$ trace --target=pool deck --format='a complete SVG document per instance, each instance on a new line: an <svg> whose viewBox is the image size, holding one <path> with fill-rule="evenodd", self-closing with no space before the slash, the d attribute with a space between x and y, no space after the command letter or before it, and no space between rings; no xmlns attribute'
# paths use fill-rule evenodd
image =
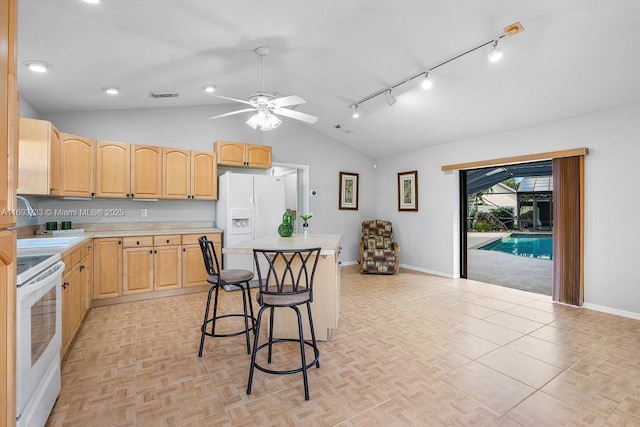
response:
<svg viewBox="0 0 640 427"><path fill-rule="evenodd" d="M511 288L524 290L546 295L551 295L552 274L552 261L525 257L494 251L476 249L485 244L509 234L509 232L489 232L485 233L469 232L467 236L468 257L467 261L468 267L468 279L499 285Z"/></svg>

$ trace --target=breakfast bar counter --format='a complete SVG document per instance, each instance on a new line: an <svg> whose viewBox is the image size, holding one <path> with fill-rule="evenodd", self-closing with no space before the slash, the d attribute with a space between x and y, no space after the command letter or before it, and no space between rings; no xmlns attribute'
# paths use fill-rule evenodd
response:
<svg viewBox="0 0 640 427"><path fill-rule="evenodd" d="M341 235L333 234L314 234L306 236L294 234L290 237L270 236L237 244L222 249L223 254L252 254L254 249L275 249L284 250L320 247L321 250L314 281L313 293L312 312L317 340L330 340L334 329L337 329L340 305L340 270L339 259ZM298 338L297 322L294 310L279 310L275 317L274 326L274 335L283 338ZM303 316L305 338L311 337L306 316Z"/></svg>

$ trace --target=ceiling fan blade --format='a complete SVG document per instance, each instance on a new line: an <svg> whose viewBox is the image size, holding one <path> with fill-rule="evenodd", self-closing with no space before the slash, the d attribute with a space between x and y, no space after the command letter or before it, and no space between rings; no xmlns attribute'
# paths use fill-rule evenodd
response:
<svg viewBox="0 0 640 427"><path fill-rule="evenodd" d="M317 117L304 113L288 109L275 107L270 110L274 113L298 120L300 120L312 124L318 122L318 117Z"/></svg>
<svg viewBox="0 0 640 427"><path fill-rule="evenodd" d="M208 118L211 119L216 119L229 116L246 112L255 111L257 110L254 108L248 108L246 109L238 110L222 114L210 117Z"/></svg>
<svg viewBox="0 0 640 427"><path fill-rule="evenodd" d="M233 98L221 95L213 94L213 96L223 99L246 104L253 106L255 105L251 102L246 100L236 99L238 98Z"/></svg>
<svg viewBox="0 0 640 427"><path fill-rule="evenodd" d="M304 104L306 101L300 97L295 95L291 95L293 96L288 96L275 99L269 102L270 104L275 106L278 107L283 107L295 105Z"/></svg>

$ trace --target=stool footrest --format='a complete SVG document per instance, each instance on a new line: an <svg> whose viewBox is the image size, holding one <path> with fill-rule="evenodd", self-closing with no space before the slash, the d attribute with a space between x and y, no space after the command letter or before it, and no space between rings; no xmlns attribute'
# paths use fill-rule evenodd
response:
<svg viewBox="0 0 640 427"><path fill-rule="evenodd" d="M261 371L266 373L280 375L284 375L298 373L303 371L303 367L299 367L294 369L288 370L277 370L269 369L255 362L254 364L255 368ZM272 340L271 343L266 342L256 347L255 352L256 354L264 348L269 346L269 344L273 345L278 343L287 342L291 342L300 343L300 339L278 338ZM314 352L314 359L306 365L305 369L308 369L316 365L319 367L319 360L320 356L319 349L310 342L305 340L304 344L313 348Z"/></svg>
<svg viewBox="0 0 640 427"><path fill-rule="evenodd" d="M212 323L216 320L212 318L207 320L207 322L201 326L201 331L204 335L212 337L230 337L245 334L249 331L255 330L253 326L251 326L247 330L243 329L237 332L233 332L224 334L213 333L205 331L207 326ZM244 318L245 316L244 314L224 314L226 315L217 316L216 319L220 320L218 319L233 317L237 317ZM246 316L249 321L250 325L255 324L256 319L250 316Z"/></svg>

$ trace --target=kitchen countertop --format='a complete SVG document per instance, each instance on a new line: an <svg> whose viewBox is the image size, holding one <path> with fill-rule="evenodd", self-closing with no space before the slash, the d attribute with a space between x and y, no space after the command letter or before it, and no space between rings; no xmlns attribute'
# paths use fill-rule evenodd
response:
<svg viewBox="0 0 640 427"><path fill-rule="evenodd" d="M298 249L316 247L321 247L320 255L334 255L339 251L339 247L342 236L338 234L311 234L306 237L300 234L295 234L290 237L281 237L277 235L269 236L258 239L245 242L222 248L223 254L249 254L253 253L253 249Z"/></svg>
<svg viewBox="0 0 640 427"><path fill-rule="evenodd" d="M76 249L89 240L95 238L138 236L170 235L222 233L223 230L211 227L212 228L184 228L162 229L126 230L104 230L82 233L51 236L49 235L34 235L27 237L30 239L38 238L39 239L48 239L54 237L81 237L77 241L66 246L41 247L37 248L18 249L18 256L24 255L47 254L54 254L59 253L61 256Z"/></svg>

